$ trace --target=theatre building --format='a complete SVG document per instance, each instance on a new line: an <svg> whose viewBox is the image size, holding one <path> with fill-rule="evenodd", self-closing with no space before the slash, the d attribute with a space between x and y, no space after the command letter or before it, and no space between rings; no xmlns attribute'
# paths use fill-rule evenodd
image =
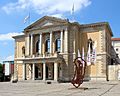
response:
<svg viewBox="0 0 120 96"><path fill-rule="evenodd" d="M88 44L89 40L96 44L96 52L97 54L95 63L88 66L87 65L85 76L85 80L109 80L109 67L108 67L111 63L111 38L113 34L109 25L107 22L94 23L90 24L80 24L77 22L71 22L67 19L62 19L54 17L46 16L43 17L27 27L23 30L24 35L20 35L12 37L15 39L15 45L14 72L14 79L23 80L38 80L42 82L48 82L46 81L57 82L62 82L69 81L73 78L74 70L74 66L73 62L74 60L78 55L78 50L80 50L81 55L82 53L82 49L84 46L85 59L86 59L88 48Z"/></svg>

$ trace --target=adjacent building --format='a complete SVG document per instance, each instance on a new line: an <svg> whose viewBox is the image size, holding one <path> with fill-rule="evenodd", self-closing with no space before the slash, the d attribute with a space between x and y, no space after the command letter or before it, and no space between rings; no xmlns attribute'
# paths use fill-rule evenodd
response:
<svg viewBox="0 0 120 96"><path fill-rule="evenodd" d="M84 46L85 53L85 57L86 59L88 48L88 43L90 39L92 42L92 47L95 43L96 45L96 51L97 55L96 62L87 67L85 76L85 80L109 80L109 65L111 65L111 58L112 60L111 53L111 38L113 34L109 25L107 22L102 22L87 24L80 24L77 22L69 22L69 20L56 18L57 17L44 16L23 30L24 35L20 35L12 37L15 39L15 48L14 69L14 79L23 80L39 80L43 82L51 81L52 82L61 82L70 81L73 77L74 71L74 67L73 63L74 59L78 56L78 51L79 49L81 54L82 53L82 49Z"/></svg>
<svg viewBox="0 0 120 96"><path fill-rule="evenodd" d="M4 77L3 81L9 81L13 78L14 70L14 61L3 61L3 79Z"/></svg>
<svg viewBox="0 0 120 96"><path fill-rule="evenodd" d="M111 65L109 65L109 74L112 74L110 75L109 75L109 79L112 80L120 80L120 56L119 58L120 54L120 38L113 38L111 39L112 41L111 54L112 59L111 60Z"/></svg>
<svg viewBox="0 0 120 96"><path fill-rule="evenodd" d="M112 38L112 45L116 53L118 59L119 57L120 59L120 38ZM120 62L119 61L119 63L120 63Z"/></svg>

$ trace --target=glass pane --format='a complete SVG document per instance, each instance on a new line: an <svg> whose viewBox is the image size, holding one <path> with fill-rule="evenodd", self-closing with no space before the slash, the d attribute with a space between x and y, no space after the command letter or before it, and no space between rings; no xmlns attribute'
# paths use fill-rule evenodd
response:
<svg viewBox="0 0 120 96"><path fill-rule="evenodd" d="M60 39L57 39L57 51L60 51L61 42Z"/></svg>

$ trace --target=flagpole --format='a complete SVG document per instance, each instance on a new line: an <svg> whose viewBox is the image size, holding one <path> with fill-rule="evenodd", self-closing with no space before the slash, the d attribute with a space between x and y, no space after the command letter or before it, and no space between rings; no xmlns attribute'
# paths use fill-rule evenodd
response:
<svg viewBox="0 0 120 96"><path fill-rule="evenodd" d="M30 25L30 21L31 17L30 14L30 10L29 13L29 20L28 18L29 22L28 20L28 25Z"/></svg>
<svg viewBox="0 0 120 96"><path fill-rule="evenodd" d="M29 5L27 8L27 15L24 19L24 23L26 26L29 26L31 22L31 13L30 12L31 10ZM25 23L26 23L27 24L25 24Z"/></svg>
<svg viewBox="0 0 120 96"><path fill-rule="evenodd" d="M72 21L74 22L75 21L74 14L74 3L73 3L71 15L72 17Z"/></svg>

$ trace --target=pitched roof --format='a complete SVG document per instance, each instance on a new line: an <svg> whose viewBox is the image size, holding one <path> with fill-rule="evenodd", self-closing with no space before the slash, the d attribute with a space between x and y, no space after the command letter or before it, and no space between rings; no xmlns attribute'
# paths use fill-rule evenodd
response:
<svg viewBox="0 0 120 96"><path fill-rule="evenodd" d="M112 41L120 41L120 38L111 38Z"/></svg>
<svg viewBox="0 0 120 96"><path fill-rule="evenodd" d="M24 30L28 29L32 27L40 22L41 22L47 19L47 20L51 20L63 23L67 23L70 22L66 19L63 19L55 17L49 16L45 16L41 18L36 21L24 29Z"/></svg>
<svg viewBox="0 0 120 96"><path fill-rule="evenodd" d="M29 29L36 25L45 20L50 20L58 22L65 24L72 23L70 24L75 24L79 26L80 26L80 28L92 27L99 26L103 26L103 25L107 26L108 29L112 37L113 35L112 31L108 22L101 22L86 24L80 24L77 22L69 22L69 20L67 19L63 19L55 17L49 16L45 16L41 18L35 22L24 29L25 30Z"/></svg>

